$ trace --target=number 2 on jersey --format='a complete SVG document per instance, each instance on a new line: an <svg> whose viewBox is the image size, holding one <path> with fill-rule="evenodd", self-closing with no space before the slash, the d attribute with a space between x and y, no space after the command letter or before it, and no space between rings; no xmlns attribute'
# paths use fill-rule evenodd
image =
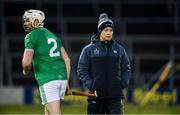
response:
<svg viewBox="0 0 180 115"><path fill-rule="evenodd" d="M53 47L50 49L49 53L50 57L53 57L60 56L60 52L59 51L55 52L55 51L57 48L57 44L56 40L52 38L48 38L48 44L49 44L53 43Z"/></svg>

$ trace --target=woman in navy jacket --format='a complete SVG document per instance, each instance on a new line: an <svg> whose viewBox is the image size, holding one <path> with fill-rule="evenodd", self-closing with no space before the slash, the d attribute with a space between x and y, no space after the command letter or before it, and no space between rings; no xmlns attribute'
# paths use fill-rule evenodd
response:
<svg viewBox="0 0 180 115"><path fill-rule="evenodd" d="M114 25L112 20L108 18L107 14L104 13L100 15L98 25L98 34L92 36L90 44L84 47L81 53L78 64L78 70L77 68L78 75L82 83L88 88L91 93L96 92L98 96L95 98L88 98L88 114L121 114L123 113L123 109L122 100L124 98L123 93L123 89L127 87L129 82L130 76L130 65L128 57L124 48L118 43L112 39Z"/></svg>

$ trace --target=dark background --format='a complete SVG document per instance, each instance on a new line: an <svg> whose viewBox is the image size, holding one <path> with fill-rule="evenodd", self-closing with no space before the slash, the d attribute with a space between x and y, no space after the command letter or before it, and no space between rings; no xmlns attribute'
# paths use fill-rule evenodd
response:
<svg viewBox="0 0 180 115"><path fill-rule="evenodd" d="M91 35L97 32L97 24L99 15L104 12L108 14L115 24L114 39L118 40L125 47L131 62L133 79L131 81L131 87L142 87L166 65L169 60L173 60L176 66L180 61L180 0L30 0L1 0L0 3L0 72L0 86L21 85L25 86L30 85L36 86L37 84L33 77L25 78L22 74L21 62L23 53L24 45L23 40L26 34L22 26L22 16L26 9L40 9L46 14L45 23L45 27L49 29L60 37L71 59L72 70L71 75L71 86L75 88L83 87L82 86L77 76L76 69L79 55L83 47L90 42ZM168 80L162 85L167 86L179 87L180 77L179 70L173 69L171 80Z"/></svg>

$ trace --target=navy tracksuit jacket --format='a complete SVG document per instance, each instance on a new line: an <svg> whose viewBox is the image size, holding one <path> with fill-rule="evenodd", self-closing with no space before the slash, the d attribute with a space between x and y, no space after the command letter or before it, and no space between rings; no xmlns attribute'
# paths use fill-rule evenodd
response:
<svg viewBox="0 0 180 115"><path fill-rule="evenodd" d="M98 96L98 98L115 98L120 97L118 98L123 98L123 94L122 90L127 87L129 82L130 76L130 65L128 57L125 50L120 44L113 40L109 41L106 45L105 42L101 42L97 36L98 35L96 35L91 38L91 43L85 47L84 47L82 51L79 59L77 72L81 82L92 92L96 91Z"/></svg>

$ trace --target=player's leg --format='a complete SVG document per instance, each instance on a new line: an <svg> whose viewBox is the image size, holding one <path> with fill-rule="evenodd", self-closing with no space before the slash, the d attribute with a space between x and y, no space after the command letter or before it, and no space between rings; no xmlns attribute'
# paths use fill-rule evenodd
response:
<svg viewBox="0 0 180 115"><path fill-rule="evenodd" d="M56 114L60 113L60 98L64 98L62 97L60 97L60 92L61 80L53 80L55 81L51 81L39 87L41 97L42 103L45 107L45 113L49 113L48 114L52 113Z"/></svg>
<svg viewBox="0 0 180 115"><path fill-rule="evenodd" d="M44 107L44 111L45 115L48 115L48 109L47 111L46 107Z"/></svg>
<svg viewBox="0 0 180 115"><path fill-rule="evenodd" d="M50 102L45 105L45 110L47 111L48 115L58 114L56 115L60 114L60 105L59 100L51 102Z"/></svg>

